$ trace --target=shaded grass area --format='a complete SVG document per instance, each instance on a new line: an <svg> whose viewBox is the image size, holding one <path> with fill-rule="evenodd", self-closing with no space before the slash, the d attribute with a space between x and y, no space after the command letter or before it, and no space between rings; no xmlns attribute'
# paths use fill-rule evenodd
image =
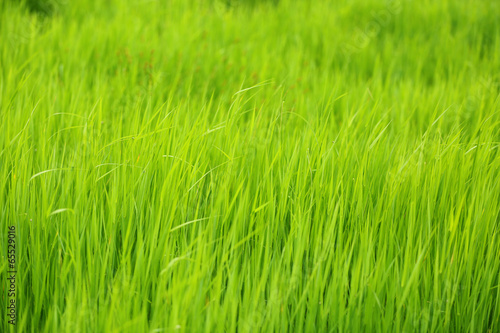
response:
<svg viewBox="0 0 500 333"><path fill-rule="evenodd" d="M336 1L282 1L276 2L126 1L62 3L48 16L13 2L0 3L0 219L3 231L9 224L17 227L17 329L24 332L259 331L499 331L499 307L500 121L499 111L500 51L500 4L483 1ZM6 258L6 236L0 237L2 258ZM4 289L0 305L5 310L8 298ZM7 272L6 259L1 259L0 273ZM2 331L8 331L7 321L1 321Z"/></svg>

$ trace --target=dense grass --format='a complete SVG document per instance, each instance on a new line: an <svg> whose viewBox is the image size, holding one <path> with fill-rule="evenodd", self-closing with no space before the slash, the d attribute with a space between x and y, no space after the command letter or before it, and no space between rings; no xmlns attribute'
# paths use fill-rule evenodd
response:
<svg viewBox="0 0 500 333"><path fill-rule="evenodd" d="M82 1L50 2L50 12L10 1L0 2L0 193L2 312L0 331L9 331L6 314L7 225L17 226L17 332L140 332L287 331L294 332L423 331L500 332L500 153L500 3L493 1L244 1Z"/></svg>

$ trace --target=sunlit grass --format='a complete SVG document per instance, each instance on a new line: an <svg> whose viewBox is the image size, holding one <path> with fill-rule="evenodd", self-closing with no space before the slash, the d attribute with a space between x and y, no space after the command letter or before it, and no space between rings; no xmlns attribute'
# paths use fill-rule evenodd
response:
<svg viewBox="0 0 500 333"><path fill-rule="evenodd" d="M500 171L500 87L500 4L486 1L255 1L117 1L51 3L51 12L40 13L10 1L0 3L0 196L2 298L0 308L5 309L8 299L5 289L7 225L17 226L17 332L244 332L251 331L330 332L413 331L496 332L500 330ZM3 311L0 332L10 330Z"/></svg>

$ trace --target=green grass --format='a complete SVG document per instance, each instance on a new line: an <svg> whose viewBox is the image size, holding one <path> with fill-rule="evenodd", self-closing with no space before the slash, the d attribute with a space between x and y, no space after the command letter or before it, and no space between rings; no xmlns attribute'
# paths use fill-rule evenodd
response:
<svg viewBox="0 0 500 333"><path fill-rule="evenodd" d="M36 332L323 332L419 331L498 332L500 313L500 3L493 1L376 1L372 0L310 1L81 1L49 1L49 11L7 0L0 3L0 115L1 331ZM7 323L7 229L16 226L17 328Z"/></svg>

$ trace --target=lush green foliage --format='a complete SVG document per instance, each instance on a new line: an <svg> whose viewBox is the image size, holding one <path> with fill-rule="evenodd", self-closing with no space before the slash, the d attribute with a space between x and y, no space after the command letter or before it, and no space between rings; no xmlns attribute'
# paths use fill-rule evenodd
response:
<svg viewBox="0 0 500 333"><path fill-rule="evenodd" d="M500 153L499 77L500 66L500 4L496 1L294 1L78 1L51 1L47 11L5 0L0 5L0 194L2 309L8 304L5 288L7 225L16 225L18 332L75 332L352 331L445 331L500 332ZM9 330L3 311L0 332Z"/></svg>

